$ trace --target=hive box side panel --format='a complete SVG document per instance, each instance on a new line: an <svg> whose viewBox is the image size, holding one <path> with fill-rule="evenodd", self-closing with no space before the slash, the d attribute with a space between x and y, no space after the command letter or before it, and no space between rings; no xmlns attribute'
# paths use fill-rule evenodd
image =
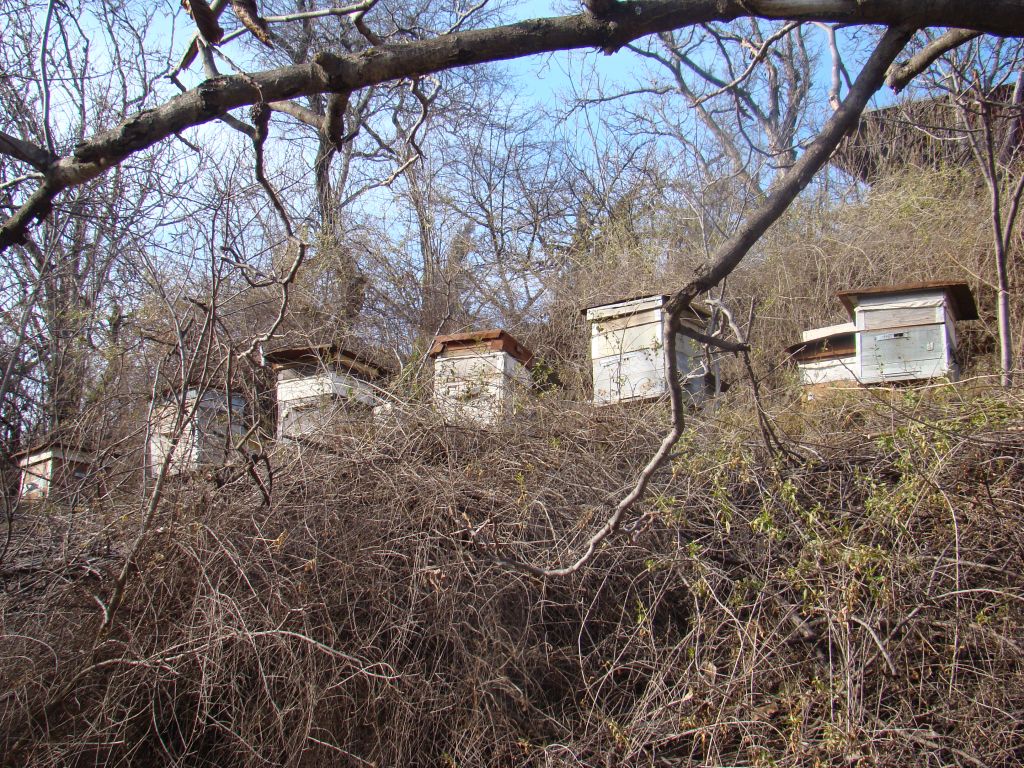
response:
<svg viewBox="0 0 1024 768"><path fill-rule="evenodd" d="M800 375L801 384L805 386L814 386L845 381L855 381L857 377L857 356L848 356L847 357L823 359L798 363L798 368Z"/></svg>
<svg viewBox="0 0 1024 768"><path fill-rule="evenodd" d="M592 324L591 349L593 360L647 349L656 349L663 346L661 310L652 310L640 314L604 321L599 321Z"/></svg>
<svg viewBox="0 0 1024 768"><path fill-rule="evenodd" d="M861 313L861 329L868 330L905 327L921 325L929 325L944 322L944 311L942 306L901 306L881 309L864 309Z"/></svg>
<svg viewBox="0 0 1024 768"><path fill-rule="evenodd" d="M198 464L198 443L195 430L191 425L186 425L174 451L168 470L168 474L176 474L193 469ZM171 431L163 432L154 430L150 436L149 449L150 470L153 475L158 474L168 454L172 450L173 436Z"/></svg>
<svg viewBox="0 0 1024 768"><path fill-rule="evenodd" d="M277 397L279 402L301 400L326 396L335 396L356 400L367 405L373 405L376 401L373 389L368 382L349 374L336 371L322 371L311 375L285 377L279 376L277 388Z"/></svg>
<svg viewBox="0 0 1024 768"><path fill-rule="evenodd" d="M589 308L586 312L586 319L591 322L606 321L618 318L633 317L648 311L655 311L660 313L665 301L665 297L661 296L648 297Z"/></svg>
<svg viewBox="0 0 1024 768"><path fill-rule="evenodd" d="M859 333L860 378L862 382L869 383L932 378L946 376L951 374L945 326L940 324L906 328L895 330L866 330Z"/></svg>
<svg viewBox="0 0 1024 768"><path fill-rule="evenodd" d="M592 317L591 332L591 350L595 405L605 405L617 402L661 397L667 393L665 377L666 366L663 333L663 313L660 299L631 304L632 314L614 314L610 309Z"/></svg>
<svg viewBox="0 0 1024 768"><path fill-rule="evenodd" d="M717 375L717 369L713 372L708 372L704 354L704 349L697 341L685 335L677 334L675 343L676 349L676 364L678 373L682 380L684 390L694 403L702 401L714 391L713 385L709 391L706 375L710 373ZM696 330L703 331L703 329L692 326Z"/></svg>
<svg viewBox="0 0 1024 768"><path fill-rule="evenodd" d="M435 406L446 419L463 420L482 425L494 424L505 415L506 360L509 356L501 351L469 357L442 357L435 360L434 387Z"/></svg>
<svg viewBox="0 0 1024 768"><path fill-rule="evenodd" d="M46 498L50 491L53 463L52 457L48 456L35 460L22 462L20 480L19 495L21 499L34 501Z"/></svg>
<svg viewBox="0 0 1024 768"><path fill-rule="evenodd" d="M667 393L664 357L662 350L642 350L596 360L593 365L594 377L594 403L599 404L608 404L616 402L659 397Z"/></svg>

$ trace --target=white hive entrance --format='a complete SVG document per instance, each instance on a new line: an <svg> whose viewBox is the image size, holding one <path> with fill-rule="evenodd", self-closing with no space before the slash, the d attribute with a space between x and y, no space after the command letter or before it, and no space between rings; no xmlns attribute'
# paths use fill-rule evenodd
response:
<svg viewBox="0 0 1024 768"><path fill-rule="evenodd" d="M663 333L669 318L664 306L669 296L654 295L590 307L584 312L591 327L591 354L593 370L593 402L598 405L660 398L668 395L668 359ZM677 334L675 339L677 369L682 379L684 389L695 402L706 396L709 381L713 384L713 371L707 371L703 346L683 334ZM706 330L707 315L693 308L683 323L702 333Z"/></svg>
<svg viewBox="0 0 1024 768"><path fill-rule="evenodd" d="M492 426L513 415L530 390L532 382L529 370L533 355L509 334L499 328L484 331L437 336L428 355L434 359L434 399L436 408L449 420L471 423L480 426Z"/></svg>

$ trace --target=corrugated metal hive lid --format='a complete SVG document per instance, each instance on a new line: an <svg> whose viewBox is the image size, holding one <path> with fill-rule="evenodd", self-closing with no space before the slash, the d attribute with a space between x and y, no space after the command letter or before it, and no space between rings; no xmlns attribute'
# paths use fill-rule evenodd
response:
<svg viewBox="0 0 1024 768"><path fill-rule="evenodd" d="M927 291L944 291L958 320L978 320L978 311L972 291L967 283L960 281L926 281L910 283L840 291L836 295L852 318L862 296L896 295Z"/></svg>
<svg viewBox="0 0 1024 768"><path fill-rule="evenodd" d="M523 346L508 332L501 329L486 329L486 330L440 335L436 337L428 353L430 357L435 358L448 351L478 347L483 350L505 352L528 368L532 364L533 354Z"/></svg>

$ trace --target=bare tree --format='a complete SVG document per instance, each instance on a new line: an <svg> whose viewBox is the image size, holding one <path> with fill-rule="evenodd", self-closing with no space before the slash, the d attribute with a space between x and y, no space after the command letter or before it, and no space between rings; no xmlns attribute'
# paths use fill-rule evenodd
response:
<svg viewBox="0 0 1024 768"><path fill-rule="evenodd" d="M670 0L649 4L614 3L598 12L466 32L456 31L390 48L374 45L364 52L342 55L323 52L310 63L211 80L196 88L164 102L160 107L133 115L116 128L83 138L71 154L51 160L39 144L20 139L4 142L4 153L45 176L34 192L21 197L18 209L2 227L2 246L19 241L62 191L86 182L135 153L188 128L227 115L231 110L261 102L269 103L317 93L348 93L404 77L412 78L459 67L563 49L596 46L612 51L642 36L755 13L770 18L859 24L876 23L909 28L940 25L972 28L1010 36L1024 31L1024 19L1016 6L1007 0L988 0L967 6L949 1L924 7L909 3L847 3L812 2L793 13L791 8L760 7L759 3L722 8L715 2L682 3ZM353 18L361 21L367 7L359 6L350 11Z"/></svg>
<svg viewBox="0 0 1024 768"><path fill-rule="evenodd" d="M968 43L944 56L946 77L938 82L941 88L950 92L977 168L980 172L989 196L997 313L997 329L1002 386L1010 387L1013 381L1014 351L1011 324L1010 294L1011 290L1010 266L1014 252L1020 247L1020 235L1017 228L1021 199L1024 194L1024 149L1021 126L1024 115L1024 59L1019 41L983 39Z"/></svg>
<svg viewBox="0 0 1024 768"><path fill-rule="evenodd" d="M54 202L44 222L8 252L7 273L21 285L27 302L25 324L18 332L22 354L33 358L35 414L24 413L27 428L43 433L60 429L77 414L104 370L103 349L116 338L131 301L132 258L148 237L146 223L164 206L166 187L176 177L174 154L167 147L145 151L105 175L80 186ZM144 41L153 17L105 4L48 7L41 27L30 3L13 3L0 56L5 76L0 84L0 144L21 147L36 141L49 157L68 151L91 131L113 124L150 101L153 81L153 55ZM15 155L0 152L0 206L10 216L23 189L39 174L25 173ZM92 81L97 76L110 78L111 89L98 91ZM132 67L125 66L122 57L133 59Z"/></svg>
<svg viewBox="0 0 1024 768"><path fill-rule="evenodd" d="M794 163L813 75L805 30L798 23L790 22L766 29L758 19L749 19L729 25L708 24L683 30L662 32L645 44L629 44L628 49L651 62L669 77L666 83L640 89L652 98L656 122L646 121L654 133L667 133L688 149L698 168L709 164L706 148L697 143L691 120L697 122L707 131L718 152L727 160L729 172L740 178L754 195L762 196L765 184ZM687 111L672 103L672 97L681 97Z"/></svg>

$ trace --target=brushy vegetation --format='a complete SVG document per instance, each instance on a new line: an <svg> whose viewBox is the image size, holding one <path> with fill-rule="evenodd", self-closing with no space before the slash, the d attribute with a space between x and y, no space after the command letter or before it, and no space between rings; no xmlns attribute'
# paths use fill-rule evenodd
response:
<svg viewBox="0 0 1024 768"><path fill-rule="evenodd" d="M690 427L637 517L572 578L543 581L495 563L494 555L547 564L570 557L646 460L664 429L664 407L601 409L547 401L508 432L445 428L426 413L407 413L369 435L339 437L337 454L278 452L270 507L247 476L221 487L199 477L170 489L128 582L125 602L107 635L97 636L110 584L138 525L137 508L109 505L71 516L43 508L23 515L4 563L0 618L0 749L9 765L416 765L483 766L542 765L1015 766L1024 761L1024 533L1024 405L1018 395L960 388L853 393L824 404L776 403L768 407L792 457L768 452L751 423L748 396L738 388Z"/></svg>

